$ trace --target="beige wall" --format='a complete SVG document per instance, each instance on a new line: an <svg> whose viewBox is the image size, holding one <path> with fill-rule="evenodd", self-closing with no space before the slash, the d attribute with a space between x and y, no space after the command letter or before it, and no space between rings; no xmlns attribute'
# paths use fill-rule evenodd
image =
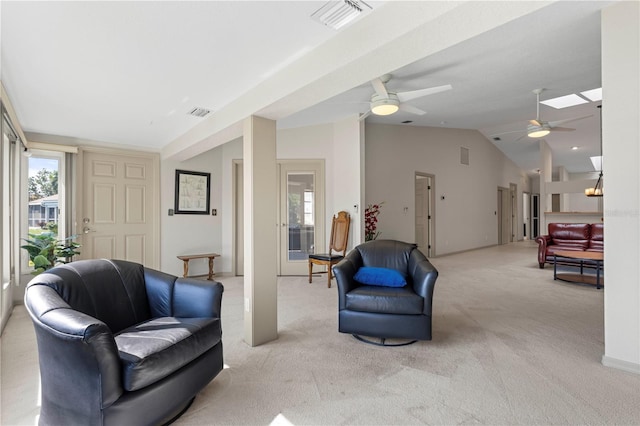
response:
<svg viewBox="0 0 640 426"><path fill-rule="evenodd" d="M368 124L365 130L366 165L365 170L366 204L384 202L379 218L378 229L381 233L380 237L413 242L415 238L414 178L415 171L435 175L435 234L436 255L444 254L497 244L498 238L497 215L497 190L499 186L509 188L510 182L518 185L517 201L518 211L522 211L522 192L529 190L528 178L512 161L508 159L479 132L472 130L416 127L412 126ZM470 165L460 164L460 147L469 148ZM517 214L517 239L522 239L522 214Z"/></svg>

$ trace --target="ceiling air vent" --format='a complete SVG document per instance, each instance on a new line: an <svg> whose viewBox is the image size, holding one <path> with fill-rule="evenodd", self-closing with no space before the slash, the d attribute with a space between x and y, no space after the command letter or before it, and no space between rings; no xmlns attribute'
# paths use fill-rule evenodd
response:
<svg viewBox="0 0 640 426"><path fill-rule="evenodd" d="M310 16L312 19L320 23L336 30L340 28L355 19L362 13L373 8L362 0L333 0L328 2Z"/></svg>
<svg viewBox="0 0 640 426"><path fill-rule="evenodd" d="M209 114L211 111L207 109L203 108L196 107L191 110L187 113L190 115L202 118Z"/></svg>

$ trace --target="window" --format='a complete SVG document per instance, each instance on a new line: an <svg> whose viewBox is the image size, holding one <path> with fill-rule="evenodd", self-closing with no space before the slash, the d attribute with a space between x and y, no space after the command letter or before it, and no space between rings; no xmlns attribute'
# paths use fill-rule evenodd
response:
<svg viewBox="0 0 640 426"><path fill-rule="evenodd" d="M28 158L28 197L29 201L27 222L28 220L29 233L39 233L43 230L50 230L57 234L58 222L58 208L59 192L58 188L59 172L59 159L50 157L40 156L33 156Z"/></svg>
<svg viewBox="0 0 640 426"><path fill-rule="evenodd" d="M311 190L304 190L304 225L314 225L314 192Z"/></svg>
<svg viewBox="0 0 640 426"><path fill-rule="evenodd" d="M23 216L23 220L26 225L26 231L23 231L23 238L32 239L36 236L47 234L52 236L59 240L64 239L67 235L68 228L65 217L65 154L61 152L31 150L31 156L24 158L27 186L27 200L26 217ZM33 263L26 251L22 249L23 268L32 269Z"/></svg>

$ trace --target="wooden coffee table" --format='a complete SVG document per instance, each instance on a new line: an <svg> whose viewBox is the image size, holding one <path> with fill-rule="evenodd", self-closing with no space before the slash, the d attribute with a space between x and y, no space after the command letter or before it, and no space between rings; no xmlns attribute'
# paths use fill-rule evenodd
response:
<svg viewBox="0 0 640 426"><path fill-rule="evenodd" d="M601 272L603 265L603 253L599 252L575 251L557 251L554 255L554 280L561 280L569 282L575 282L595 285L598 290L604 285L604 281L603 276L601 279ZM557 268L558 258L573 259L579 261L580 267L580 273L558 273ZM585 267L590 268L594 267L590 264L595 262L596 276L584 274L585 261L591 263Z"/></svg>

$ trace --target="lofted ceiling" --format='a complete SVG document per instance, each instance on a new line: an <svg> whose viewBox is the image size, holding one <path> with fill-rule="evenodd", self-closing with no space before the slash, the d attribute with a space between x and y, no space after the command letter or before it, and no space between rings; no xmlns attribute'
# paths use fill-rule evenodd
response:
<svg viewBox="0 0 640 426"><path fill-rule="evenodd" d="M332 43L357 43L385 35L379 24L399 10L402 2L367 2L374 7L351 27L336 32L308 18L324 1L71 2L1 2L1 77L23 129L31 134L57 135L73 139L101 141L147 149L162 149L197 127L204 119L187 115L188 110L199 107L211 110L213 119L241 97L261 92L276 105L279 97L267 92L282 87L270 82L297 65L296 61L308 59ZM536 117L536 101L532 89L545 88L541 100L600 87L600 10L611 2L560 2L540 5L538 10L396 69L383 69L393 75L387 86L395 90L412 90L451 83L454 89L408 102L428 112L422 116L401 112L388 117L368 116L368 122L424 126L477 129L522 168L532 173L539 165L538 141L522 136L529 120ZM577 129L572 132L553 133L544 138L552 148L555 165L562 165L571 173L594 171L588 156L600 155L598 102L560 110L540 105L541 119L548 121L587 115L594 116L565 125ZM276 116L280 129L335 121L357 113L366 113L373 89L365 72L351 72L340 79L343 89L308 105L301 101ZM410 2L415 10L443 9L444 13L462 2ZM501 2L473 2L488 13L499 12ZM402 28L402 23L389 18L388 28ZM503 134L496 142L491 135L523 129L522 133ZM319 54L317 68L325 67ZM331 69L317 78L331 76Z"/></svg>

